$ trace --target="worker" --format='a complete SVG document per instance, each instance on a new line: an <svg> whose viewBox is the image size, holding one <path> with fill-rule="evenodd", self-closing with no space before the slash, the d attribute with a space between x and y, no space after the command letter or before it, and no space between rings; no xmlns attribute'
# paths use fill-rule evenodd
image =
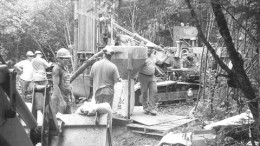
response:
<svg viewBox="0 0 260 146"><path fill-rule="evenodd" d="M32 51L28 51L26 54L27 58L26 60L23 60L15 64L14 67L18 72L19 73L21 73L20 77L20 81L22 94L22 98L26 101L26 96L29 95L27 90L29 85L32 80L33 70L32 64L32 60L34 57L34 53Z"/></svg>
<svg viewBox="0 0 260 146"><path fill-rule="evenodd" d="M42 53L39 51L35 51L35 53L36 57L32 60L33 72L33 82L40 85L46 85L48 82L46 73L46 69L50 67L51 67L52 63L51 62L49 63L44 59L42 57Z"/></svg>
<svg viewBox="0 0 260 146"><path fill-rule="evenodd" d="M141 89L142 103L143 109L147 115L148 114L157 115L157 113L155 109L156 101L157 87L156 80L155 76L156 64L162 64L168 59L169 55L167 52L165 56L160 60L156 58L153 51L156 46L155 45L151 43L147 43L146 46L148 49L148 57L139 72L139 78ZM149 102L148 99L148 90L149 92Z"/></svg>
<svg viewBox="0 0 260 146"><path fill-rule="evenodd" d="M70 76L70 74L68 70L68 64L69 64L71 59L71 55L69 51L67 49L63 48L62 48L58 50L56 55L57 61L57 62L54 66L52 71L53 87L53 93L51 98L51 102L52 108L54 111L56 113L61 112L59 113L66 114L70 114L71 112L71 110L70 101L72 97L71 94L71 89L69 80Z"/></svg>
<svg viewBox="0 0 260 146"><path fill-rule="evenodd" d="M112 56L114 53L113 49L110 46L106 46L103 50L103 59L100 60L94 63L91 69L90 73L90 77L91 85L93 85L93 92L96 103L105 103L105 102L109 103L111 107L112 107L114 92L114 86L116 82L121 81L118 69L116 65L110 61Z"/></svg>
<svg viewBox="0 0 260 146"><path fill-rule="evenodd" d="M183 53L181 60L181 68L191 68L195 66L194 60L193 56L189 53Z"/></svg>

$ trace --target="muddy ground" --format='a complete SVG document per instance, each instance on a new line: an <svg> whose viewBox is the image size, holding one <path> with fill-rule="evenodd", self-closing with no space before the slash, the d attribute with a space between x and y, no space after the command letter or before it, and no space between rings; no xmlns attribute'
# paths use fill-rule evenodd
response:
<svg viewBox="0 0 260 146"><path fill-rule="evenodd" d="M153 136L142 134L134 133L127 129L128 128L124 125L122 125L118 126L117 123L113 123L113 127L112 131L113 137L113 146L157 146L157 145L160 141L162 137L158 136ZM158 112L159 110L159 114L162 113L166 113L181 116L188 116L188 115L190 111L193 107L192 105L180 104L176 104L174 105L162 107L159 107ZM181 132L181 129L180 129L173 132L177 132L175 133Z"/></svg>

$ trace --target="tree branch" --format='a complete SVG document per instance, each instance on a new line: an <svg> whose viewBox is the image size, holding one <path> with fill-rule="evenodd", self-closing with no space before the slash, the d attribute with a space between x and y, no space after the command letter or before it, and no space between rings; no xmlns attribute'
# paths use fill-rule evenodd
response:
<svg viewBox="0 0 260 146"><path fill-rule="evenodd" d="M198 35L201 39L207 48L211 53L213 57L223 70L224 70L229 74L231 74L232 73L230 69L227 66L219 57L216 53L212 46L209 43L204 35L202 31L202 29L199 23L199 21L196 15L194 10L191 5L190 0L185 0L187 4L191 14L192 18L194 18L196 23L196 26L198 30Z"/></svg>
<svg viewBox="0 0 260 146"><path fill-rule="evenodd" d="M219 31L221 35L224 39L225 44L227 48L227 51L229 55L231 61L234 67L235 68L239 66L243 66L243 62L242 58L239 57L239 53L237 51L235 47L229 30L227 26L227 22L221 8L220 1L218 0L215 1L211 0L211 3L215 17L217 21L216 21L218 25L219 29Z"/></svg>
<svg viewBox="0 0 260 146"><path fill-rule="evenodd" d="M240 23L238 21L226 8L222 6L222 7L231 17L242 29L244 29L247 34L256 42L257 42L257 40L245 27Z"/></svg>

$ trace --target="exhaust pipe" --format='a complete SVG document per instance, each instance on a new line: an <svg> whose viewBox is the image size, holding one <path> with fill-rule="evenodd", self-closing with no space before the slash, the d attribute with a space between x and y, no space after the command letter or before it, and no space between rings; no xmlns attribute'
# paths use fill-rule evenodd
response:
<svg viewBox="0 0 260 146"><path fill-rule="evenodd" d="M175 55L175 57L179 57L180 59L181 55L181 49L182 41L176 41L177 47L177 51Z"/></svg>

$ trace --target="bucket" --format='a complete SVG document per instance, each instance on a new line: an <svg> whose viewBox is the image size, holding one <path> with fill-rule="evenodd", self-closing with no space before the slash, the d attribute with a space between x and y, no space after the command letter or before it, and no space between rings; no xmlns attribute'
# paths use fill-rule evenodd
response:
<svg viewBox="0 0 260 146"><path fill-rule="evenodd" d="M72 90L73 95L77 97L89 97L90 93L90 76L88 75L84 75L83 74L79 75L71 84Z"/></svg>
<svg viewBox="0 0 260 146"><path fill-rule="evenodd" d="M129 53L132 54L132 65L131 78L134 78L138 72L141 68L148 56L147 55L147 48L142 46L113 46L112 48L115 52L115 53L112 57L111 61L117 66L120 76L123 79L128 79L128 55Z"/></svg>

